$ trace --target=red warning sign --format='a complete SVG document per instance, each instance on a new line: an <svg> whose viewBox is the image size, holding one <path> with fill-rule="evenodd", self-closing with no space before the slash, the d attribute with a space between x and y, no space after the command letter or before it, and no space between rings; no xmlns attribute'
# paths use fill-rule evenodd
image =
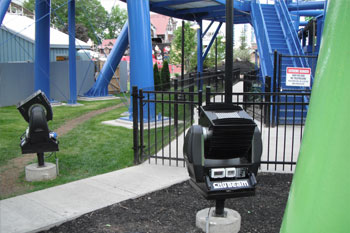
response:
<svg viewBox="0 0 350 233"><path fill-rule="evenodd" d="M311 68L290 67L287 67L286 76L286 86L303 87L310 87L311 81Z"/></svg>

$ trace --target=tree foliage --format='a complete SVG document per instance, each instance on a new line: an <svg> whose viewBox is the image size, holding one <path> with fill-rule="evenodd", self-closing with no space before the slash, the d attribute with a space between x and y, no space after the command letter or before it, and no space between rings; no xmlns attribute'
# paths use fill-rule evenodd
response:
<svg viewBox="0 0 350 233"><path fill-rule="evenodd" d="M127 20L128 17L127 14L126 10L122 9L117 5L113 7L107 21L106 26L107 31L105 35L105 39L113 39L117 38L120 33L123 26Z"/></svg>
<svg viewBox="0 0 350 233"><path fill-rule="evenodd" d="M90 37L95 43L99 44L101 40L107 37L119 34L120 31L125 21L126 12L118 7L113 8L109 16L107 11L106 11L98 0L90 0L86 1L82 0L76 0L76 37L86 42ZM51 22L55 27L64 32L67 32L68 18L68 11L67 0L51 0ZM24 7L32 11L35 11L35 0L26 0L24 3ZM104 34L107 30L107 35ZM108 30L104 29L108 28Z"/></svg>
<svg viewBox="0 0 350 233"><path fill-rule="evenodd" d="M161 90L161 78L159 72L158 65L156 64L155 63L153 68L154 78L154 82L155 90Z"/></svg>
<svg viewBox="0 0 350 233"><path fill-rule="evenodd" d="M190 23L185 23L185 28L184 26L185 33L184 54L184 66L186 71L188 72L196 66L196 59L192 59L197 57L196 56L196 50L197 52L196 45L196 31L190 27ZM170 62L173 64L181 64L181 58L182 36L182 27L178 27L174 32L174 38L172 42L172 46L170 54Z"/></svg>
<svg viewBox="0 0 350 233"><path fill-rule="evenodd" d="M243 28L241 32L240 40L240 44L239 48L240 50L244 50L247 49L247 41L246 43L247 38L246 34L246 30Z"/></svg>
<svg viewBox="0 0 350 233"><path fill-rule="evenodd" d="M234 50L234 59L238 59L242 61L250 61L250 48L248 48L247 41L246 30L243 28L241 32L240 41L240 43L239 48Z"/></svg>
<svg viewBox="0 0 350 233"><path fill-rule="evenodd" d="M169 90L170 88L170 76L169 65L167 61L166 60L163 62L163 66L161 70L161 79L163 90Z"/></svg>
<svg viewBox="0 0 350 233"><path fill-rule="evenodd" d="M217 36L217 58L218 66L225 58L225 44L223 41L223 37L221 36ZM215 65L215 41L210 49L208 54L204 61L203 66L205 68L213 68Z"/></svg>

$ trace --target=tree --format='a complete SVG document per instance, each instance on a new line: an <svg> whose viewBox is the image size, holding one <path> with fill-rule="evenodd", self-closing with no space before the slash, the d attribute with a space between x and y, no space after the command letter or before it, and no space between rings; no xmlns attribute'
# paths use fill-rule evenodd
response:
<svg viewBox="0 0 350 233"><path fill-rule="evenodd" d="M185 34L184 55L184 66L186 71L188 72L191 68L193 69L196 65L196 61L192 58L195 58L197 53L195 52L197 51L196 46L196 31L190 27L190 23L185 23L185 28L184 26ZM172 42L170 56L170 62L173 64L181 64L181 58L182 36L182 27L178 27L174 32L174 38Z"/></svg>
<svg viewBox="0 0 350 233"><path fill-rule="evenodd" d="M76 38L85 42L87 42L89 39L88 30L83 24L77 23L79 24L76 24L75 28ZM62 31L67 34L68 34L68 26L64 28L63 29Z"/></svg>
<svg viewBox="0 0 350 233"><path fill-rule="evenodd" d="M247 38L246 34L246 30L244 27L241 32L240 40L240 44L239 48L234 50L234 58L236 59L240 59L242 61L250 61L250 50L247 46L247 41L246 43Z"/></svg>
<svg viewBox="0 0 350 233"><path fill-rule="evenodd" d="M101 4L98 0L91 0L85 1L79 0L81 1L76 1L76 25L80 24L86 28L88 33L88 37L92 39L95 43L99 43L104 34L108 14ZM62 31L67 27L68 21L68 11L67 0L51 0L51 23L57 28ZM36 10L35 9L35 0L27 0L24 3L24 7L32 11ZM84 39L86 37L77 33L75 37Z"/></svg>
<svg viewBox="0 0 350 233"><path fill-rule="evenodd" d="M163 62L163 66L161 70L161 78L162 86L163 90L169 90L170 88L170 76L169 65L167 61L166 60Z"/></svg>
<svg viewBox="0 0 350 233"><path fill-rule="evenodd" d="M121 31L123 26L127 20L128 17L127 14L126 10L119 8L119 6L117 5L113 7L110 14L109 15L106 25L107 31L105 34L105 39L112 39L117 38Z"/></svg>
<svg viewBox="0 0 350 233"><path fill-rule="evenodd" d="M244 27L241 32L240 40L240 44L239 49L242 50L246 50L247 48L247 46L246 37L247 39L246 35L246 31Z"/></svg>
<svg viewBox="0 0 350 233"><path fill-rule="evenodd" d="M159 72L158 65L156 64L155 63L153 68L154 78L154 82L155 90L161 90L161 78Z"/></svg>
<svg viewBox="0 0 350 233"><path fill-rule="evenodd" d="M225 59L225 43L221 40L223 40L223 37L221 36L217 36L217 60L218 64ZM211 68L215 66L215 42L214 42L207 56L204 61L203 66L205 68Z"/></svg>

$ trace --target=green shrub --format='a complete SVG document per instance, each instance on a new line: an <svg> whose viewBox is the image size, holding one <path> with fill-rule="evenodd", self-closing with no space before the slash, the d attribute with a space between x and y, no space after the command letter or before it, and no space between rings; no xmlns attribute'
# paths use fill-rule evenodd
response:
<svg viewBox="0 0 350 233"><path fill-rule="evenodd" d="M158 67L157 63L156 65L155 63L153 68L154 76L154 89L157 90L161 90L161 79Z"/></svg>
<svg viewBox="0 0 350 233"><path fill-rule="evenodd" d="M161 79L163 90L169 90L170 88L170 75L169 66L167 61L164 61L163 64L163 66L161 70Z"/></svg>

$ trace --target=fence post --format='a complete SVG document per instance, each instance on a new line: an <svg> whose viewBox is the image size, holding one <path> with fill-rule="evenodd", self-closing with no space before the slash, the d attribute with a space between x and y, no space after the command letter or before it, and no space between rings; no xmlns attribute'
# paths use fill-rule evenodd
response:
<svg viewBox="0 0 350 233"><path fill-rule="evenodd" d="M271 92L271 77L267 76L265 78L265 90L266 96L265 94L264 116L264 122L266 126L270 126L270 116L271 99L271 95L269 94L267 94ZM270 104L266 104L269 103L270 103Z"/></svg>
<svg viewBox="0 0 350 233"><path fill-rule="evenodd" d="M194 82L195 78L193 74L189 81L189 91L191 94L189 96L190 104L191 118L190 116L191 121L191 125L193 121L193 116L194 112L193 107L194 109L193 101L194 103L194 93L193 95L194 89L194 84L195 86ZM185 109L185 104L184 107Z"/></svg>
<svg viewBox="0 0 350 233"><path fill-rule="evenodd" d="M282 59L283 55L281 53L278 58L278 77L277 90L278 94L282 91L280 91L281 87L281 77L282 63ZM279 104L280 102L280 95L277 96L277 104L278 102L277 109L277 117L276 122L277 120L277 125L279 125L279 119L280 109L281 105Z"/></svg>
<svg viewBox="0 0 350 233"><path fill-rule="evenodd" d="M203 99L202 101L203 98L202 97L203 91L202 90L198 90L198 115L200 115L200 108L202 105Z"/></svg>
<svg viewBox="0 0 350 233"><path fill-rule="evenodd" d="M209 105L210 104L211 92L211 88L212 87L208 86L206 88L206 105Z"/></svg>
<svg viewBox="0 0 350 233"><path fill-rule="evenodd" d="M140 111L140 135L139 158L138 156L140 162L141 161L143 160L144 139L144 114L143 109L144 105L143 100L144 98L143 91L141 88L139 91L139 95L140 103L139 101Z"/></svg>
<svg viewBox="0 0 350 233"><path fill-rule="evenodd" d="M273 93L276 93L277 85L277 67L278 53L276 49L274 52L274 71L273 76L274 74L273 81ZM276 105L275 107L276 99L276 94L273 94L273 99L272 116L272 126L274 127L276 123Z"/></svg>
<svg viewBox="0 0 350 233"><path fill-rule="evenodd" d="M134 164L138 164L139 162L139 158L138 154L139 150L138 133L138 90L137 86L133 86L132 89L132 93L133 101L132 99L133 107L133 141L134 159Z"/></svg>
<svg viewBox="0 0 350 233"><path fill-rule="evenodd" d="M219 91L218 90L218 71L216 71L215 80L215 92Z"/></svg>
<svg viewBox="0 0 350 233"><path fill-rule="evenodd" d="M178 120L178 103L177 105L178 97L178 81L176 78L174 81L174 89L175 93L174 98L175 102L174 107L174 119L175 127L177 130Z"/></svg>

